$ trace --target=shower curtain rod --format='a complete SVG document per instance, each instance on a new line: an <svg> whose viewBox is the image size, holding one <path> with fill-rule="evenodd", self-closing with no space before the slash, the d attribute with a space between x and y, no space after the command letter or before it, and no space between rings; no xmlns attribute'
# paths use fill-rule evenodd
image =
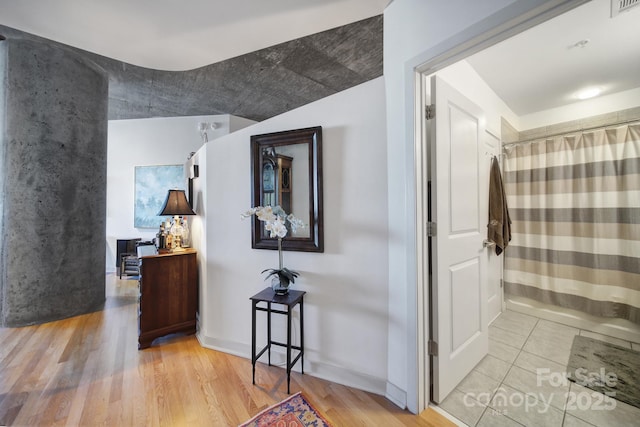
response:
<svg viewBox="0 0 640 427"><path fill-rule="evenodd" d="M602 125L580 129L575 129L577 130L567 132L567 131L554 134L547 135L535 138L519 141L508 143L502 145L503 151L505 148L510 146L523 144L535 141L542 141L553 137L570 135L579 132L585 132L593 130L601 129L605 129L611 127L618 126L626 124L630 124L636 122L640 123L640 118L634 118L634 119L615 122L606 125Z"/></svg>

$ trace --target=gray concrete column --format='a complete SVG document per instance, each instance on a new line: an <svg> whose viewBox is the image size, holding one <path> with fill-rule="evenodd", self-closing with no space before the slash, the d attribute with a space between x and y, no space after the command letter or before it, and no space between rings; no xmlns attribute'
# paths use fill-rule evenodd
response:
<svg viewBox="0 0 640 427"><path fill-rule="evenodd" d="M0 323L4 326L19 326L41 323L93 311L103 306L105 295L106 154L107 142L108 78L102 70L78 54L52 43L7 37L0 45L0 141Z"/></svg>

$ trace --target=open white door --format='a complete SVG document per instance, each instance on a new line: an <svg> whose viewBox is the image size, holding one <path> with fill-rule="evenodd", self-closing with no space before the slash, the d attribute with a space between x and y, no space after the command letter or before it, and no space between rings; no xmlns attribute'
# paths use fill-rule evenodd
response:
<svg viewBox="0 0 640 427"><path fill-rule="evenodd" d="M431 97L435 110L435 118L430 121L430 141L431 215L436 231L431 239L432 269L431 298L432 312L432 341L430 347L432 358L432 400L439 404L488 352L487 299L486 284L487 258L483 244L486 233L486 223L481 223L486 214L481 214L481 197L488 197L480 191L485 187L481 180L488 176L481 163L486 160L484 153L485 121L482 110L442 80L436 76L431 78Z"/></svg>

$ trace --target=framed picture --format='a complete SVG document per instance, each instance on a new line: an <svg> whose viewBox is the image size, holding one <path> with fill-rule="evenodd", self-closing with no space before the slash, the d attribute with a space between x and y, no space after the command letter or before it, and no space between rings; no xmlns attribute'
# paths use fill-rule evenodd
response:
<svg viewBox="0 0 640 427"><path fill-rule="evenodd" d="M183 165L160 165L156 166L135 166L135 173L134 217L134 228L158 228L161 223L166 217L156 215L160 211L165 200L169 189L176 189L185 190L185 174Z"/></svg>

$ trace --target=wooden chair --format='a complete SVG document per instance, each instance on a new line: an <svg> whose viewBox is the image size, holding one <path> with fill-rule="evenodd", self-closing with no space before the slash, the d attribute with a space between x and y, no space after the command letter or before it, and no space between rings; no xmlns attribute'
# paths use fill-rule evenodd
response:
<svg viewBox="0 0 640 427"><path fill-rule="evenodd" d="M119 274L119 278L122 279L123 274L128 276L133 275L139 275L138 259L136 249L137 244L141 241L140 238L126 240L124 244L123 251L119 255L119 267L120 265Z"/></svg>
<svg viewBox="0 0 640 427"><path fill-rule="evenodd" d="M140 274L140 262L139 258L143 256L157 254L157 250L154 241L141 241L138 239L133 241L135 248L133 253L124 253L121 261L120 278L122 278L122 274L128 275L139 276Z"/></svg>

